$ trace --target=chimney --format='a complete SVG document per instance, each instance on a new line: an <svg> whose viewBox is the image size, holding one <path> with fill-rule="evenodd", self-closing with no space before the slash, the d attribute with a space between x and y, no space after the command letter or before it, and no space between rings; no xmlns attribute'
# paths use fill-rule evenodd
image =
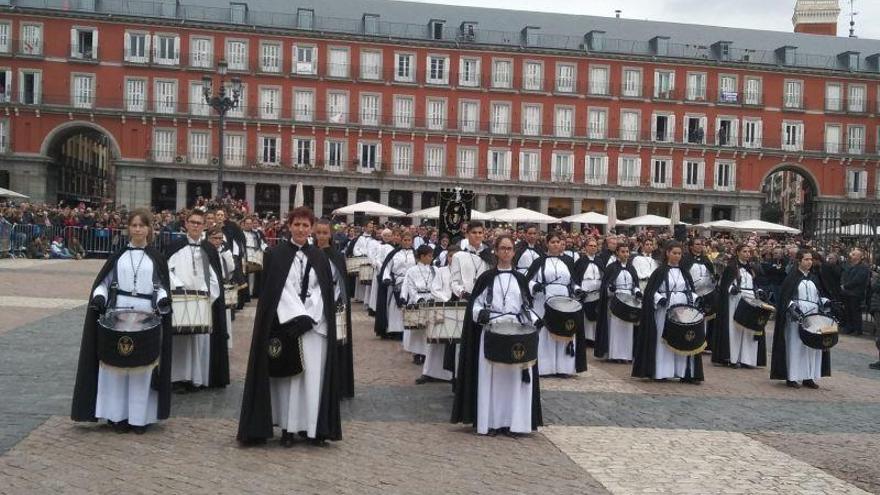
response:
<svg viewBox="0 0 880 495"><path fill-rule="evenodd" d="M837 36L837 30L838 18L841 11L838 0L797 0L792 20L795 32L802 33L833 36Z"/></svg>

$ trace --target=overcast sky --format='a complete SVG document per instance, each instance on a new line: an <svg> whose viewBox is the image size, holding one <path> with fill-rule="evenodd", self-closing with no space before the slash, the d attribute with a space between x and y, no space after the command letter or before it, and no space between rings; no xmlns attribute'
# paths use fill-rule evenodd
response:
<svg viewBox="0 0 880 495"><path fill-rule="evenodd" d="M615 8L622 10L622 16L628 18L745 28L752 28L782 31L793 31L791 20L795 0L576 0L412 0L421 2L497 8L606 16L613 17ZM855 0L856 22L856 35L862 38L880 39L880 0ZM848 36L850 4L849 0L840 0L842 12L839 20L838 35Z"/></svg>

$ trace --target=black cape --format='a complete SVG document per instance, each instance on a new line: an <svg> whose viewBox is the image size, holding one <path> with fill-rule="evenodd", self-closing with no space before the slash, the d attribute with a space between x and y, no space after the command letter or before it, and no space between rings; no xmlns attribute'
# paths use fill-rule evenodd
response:
<svg viewBox="0 0 880 495"><path fill-rule="evenodd" d="M340 393L342 397L347 398L354 397L354 384L353 351L352 340L353 340L351 316L351 300L352 293L348 291L347 286L344 286L342 292L342 301L345 305L345 317L347 328L349 333L345 344L337 346L337 355L340 377ZM341 253L332 247L322 248L322 250L337 270L343 283L346 281L346 262Z"/></svg>
<svg viewBox="0 0 880 495"><path fill-rule="evenodd" d="M580 324L575 335L575 369L577 373L587 371L587 349L585 331L583 324ZM569 272L570 280L568 297L572 297L572 286L579 284L575 277L574 261L569 257L565 255L557 256L565 265ZM533 280L535 276L547 262L548 256L542 256L534 261L527 272L526 279L528 281Z"/></svg>
<svg viewBox="0 0 880 495"><path fill-rule="evenodd" d="M243 231L237 223L231 220L226 220L222 228L223 233L229 241L238 245L240 256L232 256L235 261L235 268L232 278L235 283L246 286L238 290L239 308L245 303L250 301L250 290L246 287L248 281L244 273L244 266L247 261L246 240ZM232 246L226 246L231 250Z"/></svg>
<svg viewBox="0 0 880 495"><path fill-rule="evenodd" d="M263 296L259 299L255 315L253 335L242 400L242 405L237 439L243 443L255 443L273 437L272 401L268 366L268 345L270 332L277 319L277 307L295 255L295 245L290 242L283 242L267 250L264 256L264 269L266 273ZM321 395L316 433L316 439L341 440L339 369L336 352L327 352L321 388ZM317 248L307 244L301 248L311 266L309 273L316 276L322 293L328 345L336 345L335 305L331 269L326 256Z"/></svg>
<svg viewBox="0 0 880 495"><path fill-rule="evenodd" d="M712 276L713 280L717 281L715 265L704 255L695 256L688 250L683 256L680 265L682 269L689 272L694 264L700 264L704 266ZM714 307L716 311L716 317L706 322L706 328L707 342L706 351L714 350L715 330L718 320L717 311L717 298Z"/></svg>
<svg viewBox="0 0 880 495"><path fill-rule="evenodd" d="M587 255L582 255L575 264L574 271L574 279L577 284L581 284L583 280L584 276L590 265L596 265L600 274L600 280L604 275L604 268L598 264L595 258L591 260ZM590 345L595 345L594 341L585 339L586 343Z"/></svg>
<svg viewBox="0 0 880 495"><path fill-rule="evenodd" d="M86 312L71 409L71 419L75 421L97 421L95 416L99 365L97 353L98 312L89 306ZM167 419L170 414L172 349L173 333L170 314L162 316L162 346L158 370L158 384L158 419ZM159 283L171 297L168 265L165 257L152 247L145 247L145 254L151 258ZM108 259L98 274L89 294L91 295L97 287L111 272L122 254L130 249L127 245Z"/></svg>
<svg viewBox="0 0 880 495"><path fill-rule="evenodd" d="M612 263L604 269L600 291L600 297L598 309L598 315L596 327L596 338L594 348L594 356L598 358L603 358L608 355L609 351L608 305L609 301L608 289L611 284L615 282L621 270L626 270L632 278L634 286L638 283L639 278L635 269L629 261L624 268L619 260ZM636 337L639 331L639 325L634 325L633 332ZM598 256L595 263L599 263Z"/></svg>
<svg viewBox="0 0 880 495"><path fill-rule="evenodd" d="M725 269L718 287L717 312L711 345L712 350L711 359L713 363L725 364L730 362L730 344L729 339L730 331L729 324L731 311L737 310L730 307L730 288L737 280L739 274L737 261L733 260ZM760 335L758 339L757 366L766 366L766 335ZM749 265L750 270L754 280L755 274Z"/></svg>
<svg viewBox="0 0 880 495"><path fill-rule="evenodd" d="M514 257L512 261L512 266L517 269L519 262L521 258L527 250L532 249L538 254L538 258L536 260L547 255L544 250L540 246L536 244L534 248L530 248L526 242L521 242L516 245Z"/></svg>
<svg viewBox="0 0 880 495"><path fill-rule="evenodd" d="M390 287L384 284L383 276L385 269L397 253L404 248L398 247L393 248L385 258L379 270L376 275L376 280L378 281L376 305L376 312L374 322L374 334L383 338L387 335L388 319L388 305L395 301L389 301L388 295L389 289L393 290L395 280L392 272L391 279L393 283Z"/></svg>
<svg viewBox="0 0 880 495"><path fill-rule="evenodd" d="M780 291L780 297L776 307L776 313L772 349L770 376L771 380L788 380L787 367L787 355L785 327L790 317L788 309L790 303L797 295L798 286L805 277L796 266L786 277ZM830 376L830 351L825 349L822 353L821 364L821 376ZM812 275L808 278L816 283ZM827 295L820 292L820 296L827 297ZM820 284L816 284L818 289Z"/></svg>
<svg viewBox="0 0 880 495"><path fill-rule="evenodd" d="M249 301L252 298L258 298L260 293L262 280L265 271L259 271L254 274L254 283L252 287L249 287L250 293ZM256 237L258 246L261 246L264 241L265 243L265 235L261 230L255 229L251 231ZM247 260L246 258L247 254L245 249L245 254L244 263L246 264ZM246 275L244 279L249 279Z"/></svg>
<svg viewBox="0 0 880 495"><path fill-rule="evenodd" d="M220 296L212 303L212 330L210 341L209 374L208 387L214 388L227 386L230 382L228 343L229 335L226 325L226 313L225 296L223 288L223 273L218 251L211 243L204 239L200 245L203 255L207 255L209 263L220 283ZM167 255L169 259L178 251L188 245L188 237L175 240L169 248Z"/></svg>
<svg viewBox="0 0 880 495"><path fill-rule="evenodd" d="M641 323L634 342L634 355L632 376L642 378L653 378L656 368L656 353L658 345L665 345L658 340L655 315L654 295L667 278L670 267L664 263L655 270L649 279L644 293L643 300ZM703 381L704 377L701 354L688 357L688 366L685 378ZM685 270L681 270L684 279L689 290L694 292L694 284L689 272Z"/></svg>
<svg viewBox="0 0 880 495"><path fill-rule="evenodd" d="M481 275L475 283L472 296L468 301L460 346L459 365L459 375L455 382L455 393L451 418L452 423L472 424L476 427L479 373L480 345L483 327L473 321L473 305L479 295L484 291L493 287L495 278L500 271L496 268L492 268ZM532 398L532 430L543 425L538 368L536 363L532 368L531 381L533 389ZM529 295L527 279L514 269L512 272L518 283L525 308L531 308L531 299Z"/></svg>

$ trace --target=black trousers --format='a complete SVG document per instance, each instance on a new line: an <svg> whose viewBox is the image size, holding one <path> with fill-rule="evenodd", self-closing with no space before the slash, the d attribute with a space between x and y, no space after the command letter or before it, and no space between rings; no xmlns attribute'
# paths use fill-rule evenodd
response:
<svg viewBox="0 0 880 495"><path fill-rule="evenodd" d="M861 309L863 298L855 296L844 296L844 302L846 310L845 319L846 317L845 326L847 332L861 334L862 332L862 311Z"/></svg>

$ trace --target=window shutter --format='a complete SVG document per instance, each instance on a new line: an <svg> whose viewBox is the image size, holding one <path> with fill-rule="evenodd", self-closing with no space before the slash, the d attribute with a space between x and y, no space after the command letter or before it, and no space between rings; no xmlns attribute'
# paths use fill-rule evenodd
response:
<svg viewBox="0 0 880 495"><path fill-rule="evenodd" d="M41 104L41 93L42 73L34 73L34 104Z"/></svg>
<svg viewBox="0 0 880 495"><path fill-rule="evenodd" d="M651 135L650 139L651 141L655 141L657 136L657 116L655 113L652 117ZM637 140L640 137L636 137Z"/></svg>
<svg viewBox="0 0 880 495"><path fill-rule="evenodd" d="M735 146L739 146L739 119L732 119L731 124L731 143Z"/></svg>
<svg viewBox="0 0 880 495"><path fill-rule="evenodd" d="M668 115L667 135L668 141L673 142L675 141L675 121L676 119L674 114L669 116Z"/></svg>
<svg viewBox="0 0 880 495"><path fill-rule="evenodd" d="M669 75L669 90L674 93L675 87L675 72L671 72Z"/></svg>
<svg viewBox="0 0 880 495"><path fill-rule="evenodd" d="M124 60L129 61L131 58L131 37L130 33L126 32L124 34Z"/></svg>
<svg viewBox="0 0 880 495"><path fill-rule="evenodd" d="M382 150L381 143L377 143L376 146L376 170L381 170L382 158Z"/></svg>
<svg viewBox="0 0 880 495"><path fill-rule="evenodd" d="M705 186L705 162L700 162L698 166L697 181L697 185L699 189L703 189Z"/></svg>
<svg viewBox="0 0 880 495"><path fill-rule="evenodd" d="M174 41L174 50L173 57L175 64L179 64L180 54L180 36L175 36Z"/></svg>
<svg viewBox="0 0 880 495"><path fill-rule="evenodd" d="M448 84L449 82L450 64L450 58L445 56L444 63L443 80L443 84Z"/></svg>
<svg viewBox="0 0 880 495"><path fill-rule="evenodd" d="M431 56L426 57L425 76L425 80L430 82L431 78Z"/></svg>
<svg viewBox="0 0 880 495"><path fill-rule="evenodd" d="M363 162L363 143L358 141L357 146L357 155L355 159L356 160L358 164L358 168L363 168L367 165Z"/></svg>
<svg viewBox="0 0 880 495"><path fill-rule="evenodd" d="M797 146L799 150L803 148L803 142L804 128L803 124L798 124L797 127Z"/></svg>
<svg viewBox="0 0 880 495"><path fill-rule="evenodd" d="M733 190L736 188L736 164L732 162L729 166L729 180L728 180L730 189Z"/></svg>
<svg viewBox="0 0 880 495"><path fill-rule="evenodd" d="M145 35L144 57L148 60L149 60L151 51L151 37L150 33Z"/></svg>
<svg viewBox="0 0 880 495"><path fill-rule="evenodd" d="M97 29L92 30L92 57L97 60L98 58L98 37L99 33Z"/></svg>
<svg viewBox="0 0 880 495"><path fill-rule="evenodd" d="M316 153L317 155L316 140L314 139L310 139L310 148L309 161L309 165L314 166L316 162Z"/></svg>
<svg viewBox="0 0 880 495"><path fill-rule="evenodd" d="M77 31L75 28L71 28L70 32L71 42L70 46L71 48L70 57L78 57L78 44Z"/></svg>
<svg viewBox="0 0 880 495"><path fill-rule="evenodd" d="M323 153L324 159L324 166L325 168L329 166L331 157L330 154L330 141L324 139L323 143L324 147L323 151L325 152Z"/></svg>
<svg viewBox="0 0 880 495"><path fill-rule="evenodd" d="M714 143L716 146L720 144L720 139L721 121L721 117L716 117L714 132Z"/></svg>
<svg viewBox="0 0 880 495"><path fill-rule="evenodd" d="M158 45L159 45L158 41L153 46L152 54L153 58L154 61L158 59ZM158 40L158 36L157 39Z"/></svg>

